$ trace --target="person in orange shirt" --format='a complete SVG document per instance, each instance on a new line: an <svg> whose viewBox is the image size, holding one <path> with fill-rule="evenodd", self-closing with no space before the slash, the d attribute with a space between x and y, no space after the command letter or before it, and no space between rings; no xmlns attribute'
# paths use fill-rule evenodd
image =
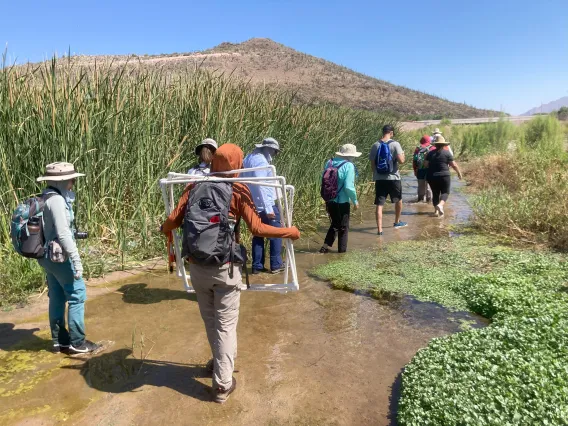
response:
<svg viewBox="0 0 568 426"><path fill-rule="evenodd" d="M241 268L235 265L232 275L229 271L230 263L219 266L201 265L189 259L191 282L195 290L200 311L206 330L213 357L208 363L207 368L213 375L214 402L224 403L236 387L236 381L233 375L237 344L237 327L240 303ZM242 218L253 235L266 238L289 238L296 241L301 234L296 227L278 228L264 224L255 209L255 205L247 185L234 182L232 198L230 202L229 217L238 224ZM214 154L211 166L211 173L230 171L243 168L243 151L235 144L223 144ZM190 193L199 183L192 183L186 187L175 209L161 227L161 231L166 235L182 225ZM238 243L238 225L235 238ZM235 177L230 175L221 175L225 177Z"/></svg>

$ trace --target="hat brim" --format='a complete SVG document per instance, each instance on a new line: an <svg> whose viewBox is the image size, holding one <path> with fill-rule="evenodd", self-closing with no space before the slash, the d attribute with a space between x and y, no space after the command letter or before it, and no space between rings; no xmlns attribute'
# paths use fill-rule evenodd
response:
<svg viewBox="0 0 568 426"><path fill-rule="evenodd" d="M434 142L434 145L450 145L450 142L445 141L443 142Z"/></svg>
<svg viewBox="0 0 568 426"><path fill-rule="evenodd" d="M36 179L37 182L48 181L64 181L73 179L78 177L82 177L86 176L85 174L81 173L73 173L68 175L52 176L43 176Z"/></svg>
<svg viewBox="0 0 568 426"><path fill-rule="evenodd" d="M275 150L276 151L280 152L281 150L281 149L274 146L262 144L255 144L255 147L258 148L270 148Z"/></svg>
<svg viewBox="0 0 568 426"><path fill-rule="evenodd" d="M213 149L213 151L214 153L217 149L217 147L212 144L207 143L204 143L197 145L195 149L195 154L198 155L199 155L199 152L202 147L207 146Z"/></svg>
<svg viewBox="0 0 568 426"><path fill-rule="evenodd" d="M361 152L357 152L350 154L343 153L339 152L336 152L336 155L342 157L353 157L357 158L361 156L362 154Z"/></svg>

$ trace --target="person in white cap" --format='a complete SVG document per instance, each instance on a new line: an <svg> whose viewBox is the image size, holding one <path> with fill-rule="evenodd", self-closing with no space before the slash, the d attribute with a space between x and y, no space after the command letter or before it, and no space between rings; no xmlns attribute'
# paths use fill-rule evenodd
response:
<svg viewBox="0 0 568 426"><path fill-rule="evenodd" d="M278 192L273 187L250 185L249 188L252 195L255 206L263 223L275 227L282 227L280 213L277 203ZM243 164L243 168L247 169L261 167L265 167L271 164L273 160L281 151L278 141L274 138L268 137L263 140L261 144L256 144L253 152L245 157ZM253 237L252 242L252 273L257 274L268 271L265 267L265 261L264 238L260 237ZM270 238L270 272L274 274L280 273L284 270L284 266L282 258L282 240L279 238ZM272 177L272 172L268 169L241 173L241 177Z"/></svg>
<svg viewBox="0 0 568 426"><path fill-rule="evenodd" d="M324 168L324 177L327 169L334 168L337 170L337 196L331 200L326 202L326 207L331 223L323 245L320 250L320 253L328 253L331 246L332 247L337 235L338 239L338 253L344 253L347 251L350 211L351 202L357 210L359 206L355 186L355 179L357 172L353 161L363 154L357 151L356 146L352 144L344 144L336 154L336 157L328 161Z"/></svg>
<svg viewBox="0 0 568 426"><path fill-rule="evenodd" d="M75 240L76 233L73 206L75 195L72 190L76 179L85 175L76 171L72 163L59 162L46 165L46 174L38 178L37 182L46 182L47 186L42 194L46 199L43 212L43 230L47 248L45 257L37 260L47 275L49 302L49 318L54 352L59 352L75 354L89 353L99 349L98 345L86 339L84 317L84 305L86 298L86 287L83 278L83 267ZM66 326L66 303L68 307L68 330Z"/></svg>
<svg viewBox="0 0 568 426"><path fill-rule="evenodd" d="M209 175L210 171L210 165L214 154L218 147L217 143L214 139L206 138L195 148L195 153L199 159L199 163L195 166L188 170L187 174L197 176Z"/></svg>

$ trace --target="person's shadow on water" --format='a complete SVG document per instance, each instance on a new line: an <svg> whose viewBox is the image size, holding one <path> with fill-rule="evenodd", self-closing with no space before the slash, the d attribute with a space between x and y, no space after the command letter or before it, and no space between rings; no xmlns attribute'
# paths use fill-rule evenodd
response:
<svg viewBox="0 0 568 426"><path fill-rule="evenodd" d="M125 348L90 358L81 364L61 367L65 369L78 370L89 386L100 391L110 393L119 393L134 392L146 385L161 387L167 387L184 395L203 401L211 401L211 388L195 379L208 376L204 365L186 364L147 359L143 360L131 357L133 351Z"/></svg>
<svg viewBox="0 0 568 426"><path fill-rule="evenodd" d="M25 350L34 351L49 350L52 345L52 341L49 339L43 339L33 334L41 329L37 328L25 329L14 329L15 325L11 323L0 323L0 350L9 351Z"/></svg>
<svg viewBox="0 0 568 426"><path fill-rule="evenodd" d="M190 294L182 290L175 290L164 288L148 288L148 285L144 283L135 283L133 284L126 284L119 288L116 292L122 294L122 298L125 303L136 304L153 304L168 300L187 300L196 301L196 297L194 293Z"/></svg>

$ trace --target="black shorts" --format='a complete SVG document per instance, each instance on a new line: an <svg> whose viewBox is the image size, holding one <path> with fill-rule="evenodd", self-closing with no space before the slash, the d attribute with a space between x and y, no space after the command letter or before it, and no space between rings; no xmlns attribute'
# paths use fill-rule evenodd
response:
<svg viewBox="0 0 568 426"><path fill-rule="evenodd" d="M379 206L383 206L385 204L387 196L390 196L391 202L396 203L402 199L402 184L401 180L376 180L375 183L375 205Z"/></svg>

